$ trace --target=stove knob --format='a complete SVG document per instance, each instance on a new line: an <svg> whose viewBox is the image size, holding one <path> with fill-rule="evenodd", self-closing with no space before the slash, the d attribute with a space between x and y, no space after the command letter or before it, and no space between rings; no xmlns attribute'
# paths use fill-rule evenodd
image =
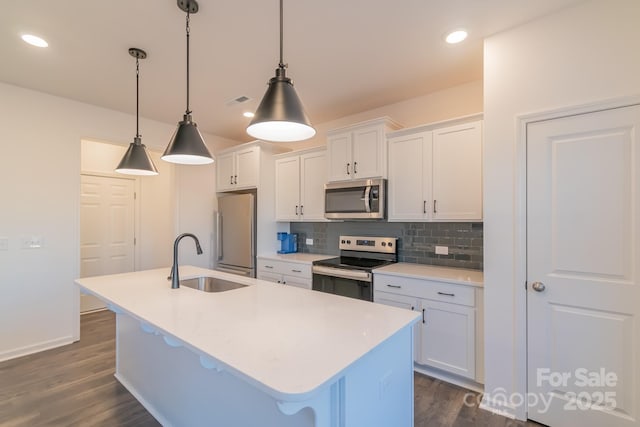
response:
<svg viewBox="0 0 640 427"><path fill-rule="evenodd" d="M389 247L392 247L393 245L392 241L391 243L390 241L388 244Z"/></svg>
<svg viewBox="0 0 640 427"><path fill-rule="evenodd" d="M351 244L351 241L349 240L347 240L347 244Z"/></svg>
<svg viewBox="0 0 640 427"><path fill-rule="evenodd" d="M341 240L341 243L344 244L345 244L345 240Z"/></svg>
<svg viewBox="0 0 640 427"><path fill-rule="evenodd" d="M384 248L386 246L386 242L382 242L381 244Z"/></svg>

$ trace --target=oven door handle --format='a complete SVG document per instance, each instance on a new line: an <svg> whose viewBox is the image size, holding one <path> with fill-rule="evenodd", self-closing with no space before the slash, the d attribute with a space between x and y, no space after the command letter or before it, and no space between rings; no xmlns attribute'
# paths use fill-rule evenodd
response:
<svg viewBox="0 0 640 427"><path fill-rule="evenodd" d="M311 271L315 274L344 278L367 282L371 282L371 273L369 272L335 268L320 266L313 266Z"/></svg>

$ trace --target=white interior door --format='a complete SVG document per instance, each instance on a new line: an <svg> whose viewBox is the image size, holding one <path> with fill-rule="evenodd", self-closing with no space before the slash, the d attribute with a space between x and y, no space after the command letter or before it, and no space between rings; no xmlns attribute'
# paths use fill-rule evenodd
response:
<svg viewBox="0 0 640 427"><path fill-rule="evenodd" d="M528 362L529 418L550 426L579 426L640 427L640 285L638 276L640 264L640 105L573 116L529 124L527 128L527 246Z"/></svg>
<svg viewBox="0 0 640 427"><path fill-rule="evenodd" d="M134 270L134 180L128 179L86 175L81 175L80 246L81 265L80 272L81 277L129 272ZM105 307L98 299L88 295L81 295L81 313Z"/></svg>

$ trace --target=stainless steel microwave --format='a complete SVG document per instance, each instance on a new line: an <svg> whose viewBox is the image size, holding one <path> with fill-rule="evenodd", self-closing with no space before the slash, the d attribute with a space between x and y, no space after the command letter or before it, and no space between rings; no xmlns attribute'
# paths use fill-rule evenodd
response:
<svg viewBox="0 0 640 427"><path fill-rule="evenodd" d="M353 219L359 220L370 219L384 219L386 216L386 179L365 179L325 184L325 218L346 220Z"/></svg>

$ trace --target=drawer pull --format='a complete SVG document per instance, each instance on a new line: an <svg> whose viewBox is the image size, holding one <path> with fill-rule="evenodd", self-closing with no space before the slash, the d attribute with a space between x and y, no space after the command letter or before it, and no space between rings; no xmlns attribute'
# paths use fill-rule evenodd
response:
<svg viewBox="0 0 640 427"><path fill-rule="evenodd" d="M453 293L448 293L442 292L438 292L439 295L449 296L453 297L456 295Z"/></svg>
<svg viewBox="0 0 640 427"><path fill-rule="evenodd" d="M388 284L385 286L392 288L401 289L401 286L399 285L394 285Z"/></svg>
<svg viewBox="0 0 640 427"><path fill-rule="evenodd" d="M273 269L274 267L270 265L265 265L264 267L268 269Z"/></svg>
<svg viewBox="0 0 640 427"><path fill-rule="evenodd" d="M427 309L423 308L422 311L422 323L424 324L426 323L425 318L425 310Z"/></svg>
<svg viewBox="0 0 640 427"><path fill-rule="evenodd" d="M293 269L291 271L295 273L300 273L303 271L299 270Z"/></svg>

